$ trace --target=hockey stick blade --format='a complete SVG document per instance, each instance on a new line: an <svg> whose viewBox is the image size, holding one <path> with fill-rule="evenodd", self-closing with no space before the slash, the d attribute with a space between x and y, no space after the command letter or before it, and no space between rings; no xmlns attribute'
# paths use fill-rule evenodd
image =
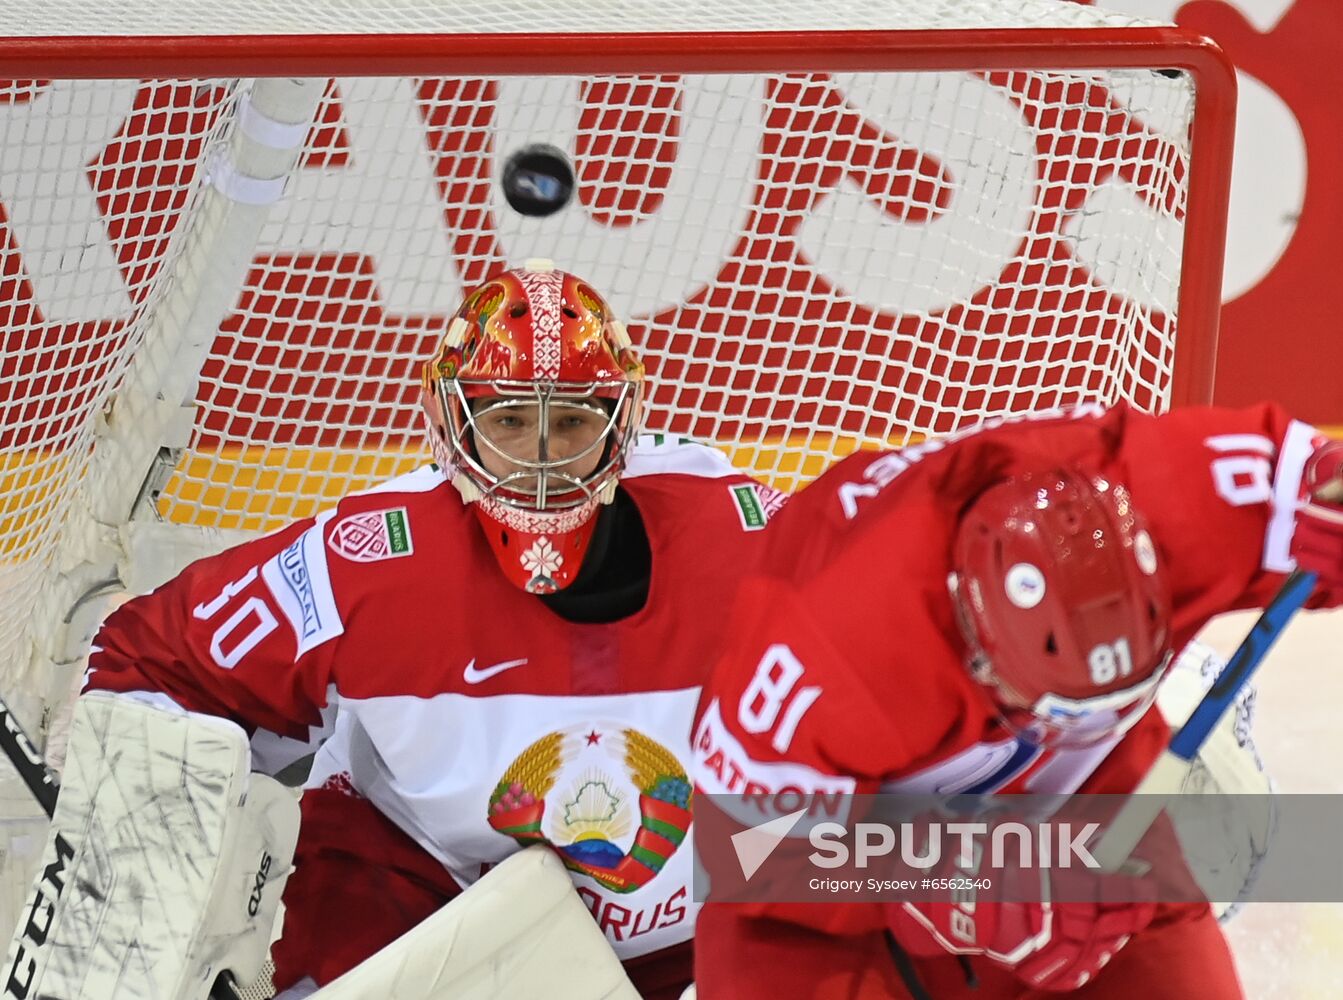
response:
<svg viewBox="0 0 1343 1000"><path fill-rule="evenodd" d="M1198 752L1238 694L1296 613L1310 596L1316 581L1315 574L1295 569L1256 621L1215 682L1121 808L1092 853L1103 871L1120 871L1141 839L1162 811L1169 796L1179 792Z"/></svg>

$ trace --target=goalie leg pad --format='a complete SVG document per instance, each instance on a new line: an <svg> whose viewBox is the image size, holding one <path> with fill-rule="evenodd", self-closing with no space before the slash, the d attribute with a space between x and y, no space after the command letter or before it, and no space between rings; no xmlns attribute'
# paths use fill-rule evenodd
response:
<svg viewBox="0 0 1343 1000"><path fill-rule="evenodd" d="M270 778L250 774L248 740L241 728L226 720L154 707L124 696L93 692L78 699L60 794L32 895L20 918L4 969L3 996L15 1000L52 996L71 1000L205 1000L217 976L227 968L243 984L256 978L264 961L283 885L291 869L299 816L295 796Z"/></svg>

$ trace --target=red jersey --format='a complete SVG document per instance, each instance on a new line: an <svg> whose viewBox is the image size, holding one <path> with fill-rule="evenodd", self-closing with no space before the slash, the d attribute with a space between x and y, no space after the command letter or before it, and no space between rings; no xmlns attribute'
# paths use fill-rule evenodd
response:
<svg viewBox="0 0 1343 1000"><path fill-rule="evenodd" d="M1010 422L899 451L851 455L794 497L770 529L761 572L742 585L731 644L705 690L694 742L696 785L705 793L840 792L1126 792L1132 789L1170 736L1158 712L1152 709L1125 737L1082 748L1043 750L1005 730L985 689L970 678L947 587L959 511L987 486L1015 473L1076 466L1126 484L1146 518L1172 584L1174 646L1181 647L1216 613L1261 605L1271 598L1292 566L1288 551L1304 463L1322 436L1269 405L1241 411L1195 407L1155 418L1121 406L1107 411L1094 407ZM859 933L883 927L879 906L795 906L767 911L828 930ZM1320 593L1313 603L1338 603L1339 594Z"/></svg>
<svg viewBox="0 0 1343 1000"><path fill-rule="evenodd" d="M690 939L696 908L690 893L688 738L702 680L723 643L726 618L740 570L754 563L765 523L783 496L738 475L719 453L694 445L650 442L636 449L622 484L642 516L652 557L648 600L640 612L606 625L567 622L504 578L473 513L437 470L429 467L343 501L315 518L194 564L165 586L118 609L100 630L91 659L91 688L164 693L182 706L303 739L335 708L333 733L318 752L308 785L364 798L435 862L409 861L417 879L468 885L510 853L539 840L554 845L619 955L626 959ZM334 847L355 832L332 821Z"/></svg>

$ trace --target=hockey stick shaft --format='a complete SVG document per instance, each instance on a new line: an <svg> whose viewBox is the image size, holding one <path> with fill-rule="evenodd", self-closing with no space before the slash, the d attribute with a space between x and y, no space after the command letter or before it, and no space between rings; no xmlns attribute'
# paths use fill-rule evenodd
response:
<svg viewBox="0 0 1343 1000"><path fill-rule="evenodd" d="M14 717L12 710L0 699L0 746L49 819L54 816L59 786L55 775ZM225 971L216 980L210 991L210 1000L238 1000L238 995L232 984L232 974Z"/></svg>
<svg viewBox="0 0 1343 1000"><path fill-rule="evenodd" d="M19 775L43 809L49 819L54 814L58 785L54 775L39 752L18 723L8 705L0 699L0 747L12 763Z"/></svg>
<svg viewBox="0 0 1343 1000"><path fill-rule="evenodd" d="M1309 597L1316 582L1315 574L1295 569L1256 621L1212 686L1126 801L1092 852L1103 871L1119 871L1163 809L1169 796L1179 791L1197 753L1287 625Z"/></svg>

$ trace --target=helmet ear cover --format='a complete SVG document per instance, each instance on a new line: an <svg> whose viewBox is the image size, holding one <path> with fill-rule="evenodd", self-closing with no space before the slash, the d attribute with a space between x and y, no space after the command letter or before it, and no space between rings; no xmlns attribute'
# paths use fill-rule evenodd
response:
<svg viewBox="0 0 1343 1000"><path fill-rule="evenodd" d="M989 487L967 505L955 530L949 588L957 622L966 645L965 662L972 677L989 691L1008 725L1044 741L1095 742L1131 727L1155 698L1155 687L1170 658L1170 605L1168 581L1145 522L1123 485L1074 470L1063 469L1017 476Z"/></svg>
<svg viewBox="0 0 1343 1000"><path fill-rule="evenodd" d="M475 504L493 551L509 579L531 592L551 593L573 581L585 555L597 507L612 500L641 421L645 385L644 369L626 331L601 296L582 279L535 260L523 268L502 273L468 294L423 374L422 404L433 456L467 503ZM482 419L499 412L516 417L522 431L503 436L483 428ZM577 421L576 431L561 432L565 415Z"/></svg>

